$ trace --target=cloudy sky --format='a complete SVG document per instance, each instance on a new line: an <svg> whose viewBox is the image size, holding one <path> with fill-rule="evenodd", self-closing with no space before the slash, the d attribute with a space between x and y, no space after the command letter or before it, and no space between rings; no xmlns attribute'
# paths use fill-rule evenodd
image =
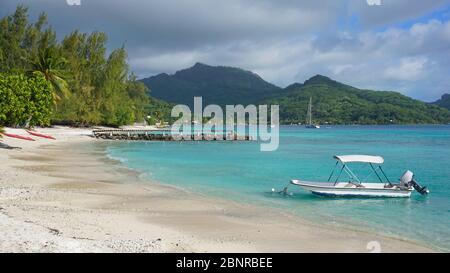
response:
<svg viewBox="0 0 450 273"><path fill-rule="evenodd" d="M301 82L318 73L358 87L382 90L395 90L419 99L429 101L437 99L444 92L450 93L450 0L225 0L35 0L0 0L0 16L12 13L18 3L28 5L33 19L43 10L48 14L50 22L57 31L62 36L77 28L87 32L96 30L108 32L110 49L126 44L132 70L142 78L163 72L170 73L192 66L196 62L217 65L235 66L254 71L269 81L283 87L293 82ZM81 6L71 6L66 3L81 1Z"/></svg>

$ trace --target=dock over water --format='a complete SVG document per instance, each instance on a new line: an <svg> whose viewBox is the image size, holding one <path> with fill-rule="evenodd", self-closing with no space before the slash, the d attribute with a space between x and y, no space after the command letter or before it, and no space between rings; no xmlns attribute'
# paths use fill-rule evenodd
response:
<svg viewBox="0 0 450 273"><path fill-rule="evenodd" d="M226 141L253 141L252 137L248 135L239 135L235 132L208 133L200 132L193 132L187 135L182 133L173 134L170 129L101 129L99 130L94 130L93 133L94 137L102 139L119 140L127 140L150 141Z"/></svg>

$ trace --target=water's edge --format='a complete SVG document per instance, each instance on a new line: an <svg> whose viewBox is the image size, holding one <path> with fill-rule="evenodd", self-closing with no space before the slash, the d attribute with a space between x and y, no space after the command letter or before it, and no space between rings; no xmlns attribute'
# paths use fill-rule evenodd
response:
<svg viewBox="0 0 450 273"><path fill-rule="evenodd" d="M339 230L346 231L352 231L375 235L381 236L387 238L411 243L429 248L434 251L443 252L447 251L446 249L433 245L426 241L414 240L416 239L401 236L393 233L388 234L384 234L373 228L360 226L356 227L342 221L337 221L333 224L329 223L323 223L316 219L303 217L297 214L288 212L281 208L267 206L266 204L260 204L267 208L277 212L288 217L293 217L302 221L312 223L315 225L335 230L338 232ZM112 156L109 149L112 146L117 145L117 141L106 141L102 147L102 151L105 157L109 160L115 161L119 165L137 174L140 183L146 183L159 185L171 188L196 196L204 198L212 198L214 199L219 198L226 202L235 202L242 205L250 206L254 206L257 204L251 203L247 203L242 201L215 196L200 192L194 192L194 191L181 186L157 180L151 177L142 170L131 166L127 164L128 158L122 157ZM131 142L136 144L136 141ZM128 142L127 140L122 142Z"/></svg>

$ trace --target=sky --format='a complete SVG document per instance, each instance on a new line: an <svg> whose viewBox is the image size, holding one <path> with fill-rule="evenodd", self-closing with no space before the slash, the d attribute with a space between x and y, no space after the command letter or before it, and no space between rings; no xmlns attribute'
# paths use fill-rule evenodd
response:
<svg viewBox="0 0 450 273"><path fill-rule="evenodd" d="M208 64L238 67L255 72L268 81L283 87L295 82L302 82L318 73L360 88L398 91L414 98L429 101L435 100L445 93L450 93L450 0L246 0L91 0L0 0L0 17L12 13L19 3L28 6L30 15L33 20L44 10L48 15L50 23L61 38L76 28L85 32L104 31L109 35L108 48L112 49L125 45L128 51L131 70L141 78L161 73L173 73L178 70L190 67L197 62Z"/></svg>

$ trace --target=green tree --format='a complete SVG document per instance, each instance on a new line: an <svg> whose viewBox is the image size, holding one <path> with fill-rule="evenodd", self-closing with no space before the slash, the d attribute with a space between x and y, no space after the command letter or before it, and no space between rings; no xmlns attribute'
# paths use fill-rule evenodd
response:
<svg viewBox="0 0 450 273"><path fill-rule="evenodd" d="M134 74L131 74L127 83L126 90L133 103L134 116L138 122L142 121L146 117L145 108L150 102L149 95L150 91L149 90L144 83L140 82Z"/></svg>
<svg viewBox="0 0 450 273"><path fill-rule="evenodd" d="M26 66L26 61L22 58L27 55L27 50L23 46L23 39L26 32L28 22L27 13L28 9L24 5L19 5L16 9L15 13L5 17L0 20L0 45L1 59L0 72L15 70L23 70Z"/></svg>
<svg viewBox="0 0 450 273"><path fill-rule="evenodd" d="M107 35L102 32L83 33L77 30L64 37L60 43L57 39L55 31L48 23L46 13L41 13L36 22L29 22L26 6L19 5L14 13L0 19L0 68L1 78L3 82L0 99L0 124L17 125L32 124L48 124L50 117L52 122L83 126L100 124L118 126L142 120L147 115L153 111L161 111L165 116L170 112L166 103L155 100L149 101L149 91L129 70L127 62L127 53L124 47L114 50L108 56L106 48ZM50 114L45 104L48 89L50 91L53 108ZM49 85L42 87L42 93L34 92L39 90L36 86L44 85L43 81ZM28 103L19 98L19 94L31 101Z"/></svg>
<svg viewBox="0 0 450 273"><path fill-rule="evenodd" d="M52 93L50 83L44 78L40 76L27 77L25 74L9 75L0 74L0 124L11 126L34 126L38 125L42 126L46 126L50 124L50 118L52 114Z"/></svg>
<svg viewBox="0 0 450 273"><path fill-rule="evenodd" d="M127 88L129 84L128 79L128 66L126 62L127 54L123 47L113 51L110 55L105 65L104 76L101 80L101 85L99 88L99 93L102 98L102 103L100 109L106 124L117 125L129 124L136 120L135 113L135 106Z"/></svg>
<svg viewBox="0 0 450 273"><path fill-rule="evenodd" d="M51 85L52 93L53 97L53 101L55 105L61 100L61 97L65 97L69 96L70 92L66 80L66 76L64 68L67 62L63 57L59 56L55 49L50 47L44 49L39 52L35 60L31 61L31 68L30 73L45 78Z"/></svg>

